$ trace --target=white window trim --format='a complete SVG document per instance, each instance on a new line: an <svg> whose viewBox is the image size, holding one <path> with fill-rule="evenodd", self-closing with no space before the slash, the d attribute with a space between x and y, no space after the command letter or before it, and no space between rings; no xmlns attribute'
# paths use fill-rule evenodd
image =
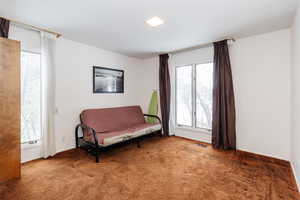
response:
<svg viewBox="0 0 300 200"><path fill-rule="evenodd" d="M175 128L185 130L205 133L211 135L212 130L211 129L201 128L196 126L196 119L197 121L196 112L196 102L195 98L196 84L197 80L196 79L196 67L197 65L213 63L213 61L204 61L206 62L201 62L197 63L180 65L181 66L175 66ZM192 66L192 109L192 126L181 125L177 124L177 68L183 67L187 67L188 66Z"/></svg>

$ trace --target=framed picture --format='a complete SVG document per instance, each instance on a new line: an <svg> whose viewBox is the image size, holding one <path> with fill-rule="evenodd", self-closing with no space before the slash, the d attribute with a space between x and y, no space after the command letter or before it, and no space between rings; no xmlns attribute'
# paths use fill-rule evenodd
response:
<svg viewBox="0 0 300 200"><path fill-rule="evenodd" d="M124 93L124 70L120 70L108 68L94 66L93 69L93 93Z"/></svg>

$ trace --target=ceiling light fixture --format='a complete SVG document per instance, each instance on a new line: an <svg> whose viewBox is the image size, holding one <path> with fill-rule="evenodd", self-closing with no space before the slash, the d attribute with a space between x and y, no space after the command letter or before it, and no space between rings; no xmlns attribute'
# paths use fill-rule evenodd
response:
<svg viewBox="0 0 300 200"><path fill-rule="evenodd" d="M149 26L154 27L156 27L163 24L164 22L162 19L156 16L154 17L153 17L147 20L146 22Z"/></svg>

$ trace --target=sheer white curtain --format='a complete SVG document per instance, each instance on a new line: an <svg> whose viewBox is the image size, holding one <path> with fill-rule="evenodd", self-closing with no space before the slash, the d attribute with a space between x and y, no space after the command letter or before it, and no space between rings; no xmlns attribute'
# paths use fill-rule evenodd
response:
<svg viewBox="0 0 300 200"><path fill-rule="evenodd" d="M169 129L170 135L175 135L176 127L176 103L175 105L176 97L176 90L175 75L176 77L175 71L176 71L173 60L172 54L169 54L169 71L170 75L171 89L170 113Z"/></svg>
<svg viewBox="0 0 300 200"><path fill-rule="evenodd" d="M53 49L54 41L55 37L46 33L41 32L41 83L42 87L41 89L42 99L41 97L42 105L41 113L42 125L42 156L45 158L55 155L56 151L55 137L54 126L55 99L55 69L53 63Z"/></svg>

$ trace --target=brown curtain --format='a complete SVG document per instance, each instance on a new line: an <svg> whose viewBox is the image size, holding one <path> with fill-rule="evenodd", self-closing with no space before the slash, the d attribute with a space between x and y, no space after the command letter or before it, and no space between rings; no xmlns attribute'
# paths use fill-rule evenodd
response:
<svg viewBox="0 0 300 200"><path fill-rule="evenodd" d="M168 54L164 54L159 56L159 62L160 60L159 69L159 78L160 96L160 100L161 110L162 120L163 132L165 136L169 136L169 127L170 107L170 79L168 61L169 57Z"/></svg>
<svg viewBox="0 0 300 200"><path fill-rule="evenodd" d="M0 37L8 38L9 27L10 21L6 19L0 17Z"/></svg>
<svg viewBox="0 0 300 200"><path fill-rule="evenodd" d="M236 149L236 130L235 105L233 84L229 52L227 43L227 39L223 41L217 42L214 43L214 61L213 84L213 108L212 141L213 147L219 149Z"/></svg>

